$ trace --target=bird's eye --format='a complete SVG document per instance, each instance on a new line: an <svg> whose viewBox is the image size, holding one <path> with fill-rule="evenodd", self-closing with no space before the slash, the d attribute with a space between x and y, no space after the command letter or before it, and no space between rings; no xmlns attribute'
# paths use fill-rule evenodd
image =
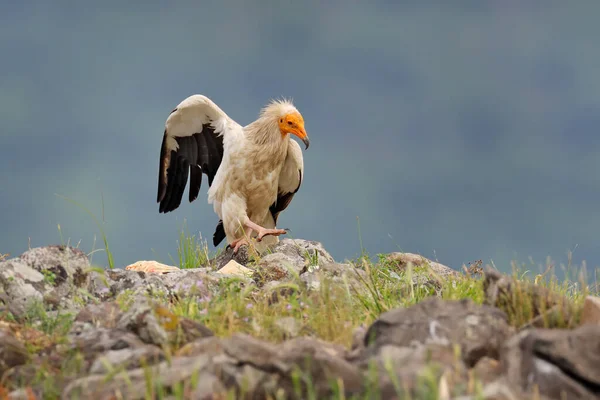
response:
<svg viewBox="0 0 600 400"><path fill-rule="evenodd" d="M286 122L289 124L287 125L291 125L290 126L294 124L290 121Z"/></svg>
<svg viewBox="0 0 600 400"><path fill-rule="evenodd" d="M278 122L283 123L283 119L279 119L281 120Z"/></svg>

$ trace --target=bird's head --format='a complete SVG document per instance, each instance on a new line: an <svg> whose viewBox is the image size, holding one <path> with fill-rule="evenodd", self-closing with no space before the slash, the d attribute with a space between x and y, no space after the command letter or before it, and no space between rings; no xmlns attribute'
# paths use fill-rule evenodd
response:
<svg viewBox="0 0 600 400"><path fill-rule="evenodd" d="M303 141L306 147L304 148L308 149L310 142L304 126L304 120L301 114L296 111L295 111L281 115L278 121L278 125L282 135L293 134L295 135Z"/></svg>
<svg viewBox="0 0 600 400"><path fill-rule="evenodd" d="M303 117L294 105L291 100L282 99L280 100L272 100L268 105L264 107L261 113L262 117L274 123L276 122L280 132L283 137L287 136L289 134L295 135L303 141L307 150L309 146L309 139L305 129Z"/></svg>

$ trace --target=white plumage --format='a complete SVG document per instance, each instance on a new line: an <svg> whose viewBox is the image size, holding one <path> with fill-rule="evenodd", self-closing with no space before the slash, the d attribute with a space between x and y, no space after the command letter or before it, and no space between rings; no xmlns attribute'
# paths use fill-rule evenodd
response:
<svg viewBox="0 0 600 400"><path fill-rule="evenodd" d="M220 220L213 236L213 243L216 247L224 238L237 251L241 245L247 244L249 235L260 241L264 237L271 237L270 243L277 241L277 236L286 232L275 228L279 213L286 209L302 182L304 169L302 152L298 143L290 138L291 133L302 139L308 149L309 140L305 130L303 117L289 100L273 101L262 109L258 119L244 127L238 124L208 98L202 95L193 95L182 101L167 118L161 148L158 187L159 212L169 212L179 208L189 176L189 202L194 201L198 196L203 174L207 175L209 184L208 198Z"/></svg>

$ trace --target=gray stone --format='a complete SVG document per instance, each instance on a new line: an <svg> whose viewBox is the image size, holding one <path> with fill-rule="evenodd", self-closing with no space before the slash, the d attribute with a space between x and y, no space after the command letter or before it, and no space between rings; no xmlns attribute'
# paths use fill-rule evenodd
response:
<svg viewBox="0 0 600 400"><path fill-rule="evenodd" d="M12 332L0 328L0 379L7 370L16 366L21 365L28 361L29 357L27 350L22 343L15 338Z"/></svg>
<svg viewBox="0 0 600 400"><path fill-rule="evenodd" d="M315 241L311 241L300 239L296 239L284 238L272 248L272 253L278 253L286 255L293 260L293 265L302 265L307 267L314 265L322 266L328 263L334 262L333 258L325 249L321 243Z"/></svg>
<svg viewBox="0 0 600 400"><path fill-rule="evenodd" d="M291 257L285 254L279 253L273 253L265 256L258 261L254 267L253 279L259 286L263 286L266 283L272 281L287 281L295 279L302 273L306 266L305 265L304 260L297 257Z"/></svg>
<svg viewBox="0 0 600 400"><path fill-rule="evenodd" d="M580 310L572 301L564 296L545 287L525 281L519 281L490 268L485 271L483 286L485 293L485 304L494 306L502 310L519 324L520 329L527 327L537 327L552 328L575 327L578 323Z"/></svg>
<svg viewBox="0 0 600 400"><path fill-rule="evenodd" d="M395 265L400 272L405 272L409 265L412 264L413 268L425 267L433 274L442 279L446 279L459 276L459 272L449 267L429 259L417 254L411 253L393 252L384 256L384 260Z"/></svg>
<svg viewBox="0 0 600 400"><path fill-rule="evenodd" d="M233 254L233 249L229 247L225 248L218 256L208 261L208 265L212 270L216 271L220 269L230 261L233 260L241 265L246 266L252 261L252 257L249 254L247 246L243 246L238 250L237 254Z"/></svg>
<svg viewBox="0 0 600 400"><path fill-rule="evenodd" d="M523 392L531 393L535 384L539 393L551 399L589 399L600 398L600 325L584 325L573 330L559 329L532 329L524 331L508 340L502 348L501 359L502 372L506 375L509 385L520 388Z"/></svg>
<svg viewBox="0 0 600 400"><path fill-rule="evenodd" d="M75 322L86 323L92 326L97 327L111 328L115 327L117 322L122 314L120 307L116 302L104 302L106 303L92 304L85 307L79 312L75 318Z"/></svg>
<svg viewBox="0 0 600 400"><path fill-rule="evenodd" d="M469 366L473 366L483 356L498 358L499 354L499 349L512 332L508 324L506 315L501 311L493 307L476 305L472 300L444 301L436 297L430 297L408 308L395 309L382 314L369 328L365 336L365 345L371 354L384 345L407 346L414 341L422 343L460 344L464 362Z"/></svg>
<svg viewBox="0 0 600 400"><path fill-rule="evenodd" d="M282 373L287 373L289 369L287 365L280 361L276 347L270 343L256 339L248 335L239 333L235 333L230 337L222 340L222 344L225 354L232 358L236 359L239 363L250 364L264 371Z"/></svg>
<svg viewBox="0 0 600 400"><path fill-rule="evenodd" d="M357 268L350 264L345 264L333 262L324 262L322 265L311 268L307 268L300 277L301 280L307 289L317 291L319 290L324 279L328 279L333 284L340 287L348 288L352 290L366 290L363 280L367 278L364 270Z"/></svg>
<svg viewBox="0 0 600 400"><path fill-rule="evenodd" d="M0 263L0 283L4 290L5 295L4 300L8 309L12 315L19 319L25 316L28 310L36 303L42 303L44 299L43 293L45 285L43 281L44 278L42 274L22 262L18 260L8 260Z"/></svg>
<svg viewBox="0 0 600 400"><path fill-rule="evenodd" d="M99 355L95 360L92 365L89 372L91 374L106 374L110 372L115 368L133 369L155 364L164 360L165 358L164 352L158 347L150 345L146 345L136 348L128 348L108 351Z"/></svg>
<svg viewBox="0 0 600 400"><path fill-rule="evenodd" d="M127 375L117 374L109 379L103 374L96 374L77 379L67 385L63 391L61 398L65 399L78 398L91 398L100 400L116 398L117 394L120 398L133 399L146 399L147 378L148 374L155 379L159 379L162 387L169 388L180 382L187 383L191 389L190 381L194 375L198 376L210 363L209 357L202 357L186 358L182 357L174 359L170 362L166 361L144 368L140 368L128 371Z"/></svg>
<svg viewBox="0 0 600 400"><path fill-rule="evenodd" d="M146 343L162 346L167 344L179 346L183 345L198 338L212 336L212 331L196 321L178 317L162 305L153 305L146 301L137 301L129 310L120 317L116 325L116 329L127 330L133 332L139 336Z"/></svg>
<svg viewBox="0 0 600 400"><path fill-rule="evenodd" d="M47 246L28 250L19 257L0 262L0 284L4 289L7 305L12 314L18 318L23 317L31 305L36 301L43 302L51 309L78 309L81 305L73 299L80 289L87 289L90 280L89 271L90 264L87 256L80 250L65 246Z"/></svg>

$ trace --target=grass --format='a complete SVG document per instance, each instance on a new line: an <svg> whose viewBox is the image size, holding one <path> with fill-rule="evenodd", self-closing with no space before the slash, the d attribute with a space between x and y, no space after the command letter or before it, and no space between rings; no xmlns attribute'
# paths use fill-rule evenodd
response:
<svg viewBox="0 0 600 400"><path fill-rule="evenodd" d="M197 296L197 292L206 282L192 283L176 301L155 293L155 300L161 303L165 312L177 318L188 318L203 323L219 337L226 337L236 333L246 333L258 338L277 343L285 340L286 331L277 324L283 318L291 318L297 322L301 335L309 335L350 348L355 328L370 326L383 312L400 307L408 307L436 294L447 300L469 299L481 305L485 298L483 283L478 269L470 269L455 279L439 279L439 285L415 284L415 278L427 273L427 267L418 265L402 270L379 254L375 263L361 245L361 256L348 262L364 273L342 284L324 278L317 291L302 290L298 278L267 291L244 283L239 279L227 279L220 281L218 290L211 295ZM503 302L511 325L520 330L534 315L536 299L529 289L532 285L545 288L554 295L566 298L574 306L575 314L558 321L558 326L573 326L577 324L582 303L587 294L599 294L596 280L591 286L583 273L585 268L579 269L570 264L562 271L566 279L560 280L552 273L555 267L548 261L544 273L533 275L530 266L512 264L512 276L520 283L514 291L515 295ZM32 307L17 329L27 333L27 350L31 355L65 342L66 335L73 323L74 315L48 312L38 305ZM46 399L60 398L58 387L62 379L75 374L82 364L80 353L70 352L60 366L36 365L35 380L20 383L29 386L42 385ZM178 239L177 258L171 262L181 268L196 268L216 255L209 252L207 243L200 236L190 235L184 224ZM437 399L440 393L449 390L455 395L469 394L477 397L481 392L481 384L471 381L464 387L459 385L448 388L446 381L439 378L435 365L430 365L422 374L415 398L422 399ZM147 381L146 398L165 398L167 393L149 366L145 371ZM303 391L306 399L316 398L311 378L299 369L295 375L296 391ZM132 306L132 290L127 290L117 296L116 301L124 311ZM91 215L101 231L110 268L115 267L106 236L99 221L89 210L83 209ZM373 378L367 386L368 390L365 398L380 399L378 382ZM169 398L184 399L190 388L183 384L174 387ZM345 399L341 381L332 381L333 399ZM402 385L390 371L389 376L400 397L404 395ZM317 254L307 254L310 269L319 263ZM0 320L15 325L15 319L9 314L0 314ZM547 310L542 309L543 324L557 323L556 319L545 319ZM9 388L4 387L0 383L0 400ZM113 374L122 378L125 372L118 370ZM44 278L51 283L55 278L49 274ZM176 347L167 353L177 352ZM226 398L235 399L232 393ZM0 254L0 261L7 256ZM274 302L275 293L279 300Z"/></svg>

